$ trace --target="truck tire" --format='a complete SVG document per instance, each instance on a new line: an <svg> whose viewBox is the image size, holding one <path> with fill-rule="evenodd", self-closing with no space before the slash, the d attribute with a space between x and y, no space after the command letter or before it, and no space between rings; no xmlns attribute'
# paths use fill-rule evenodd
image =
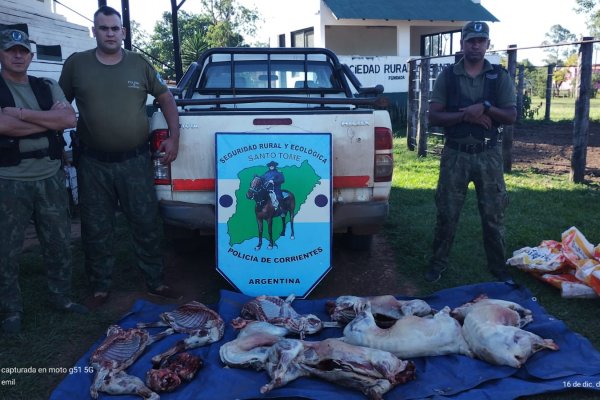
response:
<svg viewBox="0 0 600 400"><path fill-rule="evenodd" d="M345 240L345 244L348 249L356 251L368 251L371 249L373 240L373 234L363 235L348 233L347 232Z"/></svg>
<svg viewBox="0 0 600 400"><path fill-rule="evenodd" d="M163 229L164 233L165 245L177 252L183 254L188 254L196 252L200 239L200 238L196 231L182 227L164 224Z"/></svg>

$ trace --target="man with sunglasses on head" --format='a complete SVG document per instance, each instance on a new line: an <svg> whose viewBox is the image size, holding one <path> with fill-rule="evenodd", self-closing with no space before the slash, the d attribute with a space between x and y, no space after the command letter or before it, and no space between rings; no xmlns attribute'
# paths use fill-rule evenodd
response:
<svg viewBox="0 0 600 400"><path fill-rule="evenodd" d="M147 94L155 97L165 117L171 136L161 144L162 162L168 164L177 158L179 139L179 116L173 96L152 65L140 54L123 49L122 44L126 34L120 14L112 7L102 6L95 13L92 31L97 43L97 48L73 54L65 62L59 82L69 102L75 100L79 113L77 132L79 140L78 175L82 237L87 272L93 292L85 303L91 310L102 306L108 299L112 283L112 271L116 260L114 255L115 215L119 206L130 225L137 264L144 276L149 294L169 299L182 298L177 292L165 284L158 205L153 183L153 174L149 148L149 125L146 110Z"/></svg>
<svg viewBox="0 0 600 400"><path fill-rule="evenodd" d="M32 219L41 245L43 259L46 267L50 302L55 309L84 314L88 311L85 307L71 301L71 262L69 205L62 166L63 147L62 130L74 127L76 122L75 112L67 101L57 82L51 79L28 76L27 72L34 55L27 32L15 29L2 29L0 33L0 333L15 334L20 332L23 309L23 302L19 282L19 256L22 251L26 228Z"/></svg>

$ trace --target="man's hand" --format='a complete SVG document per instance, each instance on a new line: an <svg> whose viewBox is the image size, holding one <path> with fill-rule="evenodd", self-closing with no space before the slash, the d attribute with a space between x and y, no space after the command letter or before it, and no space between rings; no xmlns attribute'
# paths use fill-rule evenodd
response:
<svg viewBox="0 0 600 400"><path fill-rule="evenodd" d="M488 115L484 114L485 109L482 104L478 103L459 109L464 112L464 116L463 121L468 123L477 124L482 126L486 129L491 129L492 125L492 119Z"/></svg>
<svg viewBox="0 0 600 400"><path fill-rule="evenodd" d="M21 120L23 119L23 115L22 114L24 110L23 108L19 107L4 107L6 108L2 108L2 113ZM64 102L58 101L57 101L52 105L51 110L59 110L67 108L67 106Z"/></svg>
<svg viewBox="0 0 600 400"><path fill-rule="evenodd" d="M21 108L15 107L5 107L3 108L2 109L2 113L6 115L10 116L17 119L20 119Z"/></svg>
<svg viewBox="0 0 600 400"><path fill-rule="evenodd" d="M58 110L67 108L68 103L59 101L57 101L52 105L51 110Z"/></svg>
<svg viewBox="0 0 600 400"><path fill-rule="evenodd" d="M161 159L161 163L167 164L173 162L177 157L179 145L179 138L174 137L170 137L163 141L160 146L159 152L164 153L163 157Z"/></svg>

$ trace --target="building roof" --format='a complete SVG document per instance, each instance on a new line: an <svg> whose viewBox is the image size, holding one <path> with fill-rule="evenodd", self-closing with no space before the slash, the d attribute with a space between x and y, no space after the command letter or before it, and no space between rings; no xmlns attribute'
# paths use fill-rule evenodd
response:
<svg viewBox="0 0 600 400"><path fill-rule="evenodd" d="M329 7L336 19L364 19L397 20L454 21L472 21L477 20L494 22L499 20L480 4L476 4L471 0L322 0Z"/></svg>

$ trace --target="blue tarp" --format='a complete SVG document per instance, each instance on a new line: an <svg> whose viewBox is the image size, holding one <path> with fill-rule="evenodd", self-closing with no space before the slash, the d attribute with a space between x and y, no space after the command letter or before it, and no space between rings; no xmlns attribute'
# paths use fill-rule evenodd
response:
<svg viewBox="0 0 600 400"><path fill-rule="evenodd" d="M553 339L560 347L559 351L544 350L533 355L522 369L493 365L461 355L441 356L414 359L417 375L416 380L396 387L385 395L385 399L418 399L423 398L472 400L491 399L495 400L512 399L522 396L581 388L600 391L600 354L586 338L568 329L563 322L554 318L543 309L528 290L505 283L485 283L443 290L423 299L437 310L447 306L454 308L482 294L486 294L490 297L512 301L532 310L534 321L524 328L544 338ZM235 338L237 333L228 322L238 316L241 308L251 297L223 290L219 302L213 307L226 320L226 331L223 339L217 343L189 351L205 360L205 364L193 381L185 384L174 392L161 394L161 399L198 399L225 400L259 398L298 397L322 400L340 400L365 399L361 393L313 378L301 378L266 395L260 395L259 388L270 381L267 372L223 367L219 357L220 345ZM100 338L76 364L81 372L68 375L52 393L51 399L58 400L87 398L94 374L85 372L90 355L105 338ZM125 328L134 327L136 323L156 321L161 312L173 309L175 305L159 305L137 300L131 311L117 324ZM145 373L151 368L151 357L165 350L185 336L176 333L154 344L126 372L145 380ZM294 301L293 306L299 313L313 313L325 321L329 320L324 308L327 299ZM320 340L331 337L340 337L342 333L339 328L330 328L310 337L306 340ZM136 396L109 396L101 393L100 398L125 400L140 399ZM153 334L163 328L150 328ZM412 299L399 295L398 299Z"/></svg>

